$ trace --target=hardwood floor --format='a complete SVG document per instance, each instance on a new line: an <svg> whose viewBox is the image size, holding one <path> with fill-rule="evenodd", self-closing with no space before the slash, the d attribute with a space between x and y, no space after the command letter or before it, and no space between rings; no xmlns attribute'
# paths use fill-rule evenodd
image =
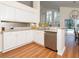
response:
<svg viewBox="0 0 79 59"><path fill-rule="evenodd" d="M42 57L42 58L47 57L52 57L53 54L54 58L56 54L57 56L57 53L50 50L39 45L35 43L31 43L31 44L26 45L20 48L15 49L15 50L10 51L3 54L3 57L17 57L15 58L21 57L25 58L28 57L26 58L31 57L33 58L34 57L38 58L37 57L39 58Z"/></svg>
<svg viewBox="0 0 79 59"><path fill-rule="evenodd" d="M12 58L79 58L79 47L76 43L75 45L74 38L72 35L68 35L66 38L66 49L63 55L64 56L61 56L57 55L57 53L53 51L52 51L49 49L43 47L35 43L32 43L19 48L13 50L5 53L0 55L3 55L1 56L5 58L5 57L9 58L7 57Z"/></svg>
<svg viewBox="0 0 79 59"><path fill-rule="evenodd" d="M2 57L2 53L0 51L0 57Z"/></svg>

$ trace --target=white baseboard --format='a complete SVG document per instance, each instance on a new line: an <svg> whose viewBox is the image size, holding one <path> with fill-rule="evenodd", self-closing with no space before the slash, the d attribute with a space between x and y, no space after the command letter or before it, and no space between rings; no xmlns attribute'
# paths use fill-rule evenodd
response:
<svg viewBox="0 0 79 59"><path fill-rule="evenodd" d="M65 46L63 49L64 50L58 50L57 54L61 56L62 56L65 50Z"/></svg>
<svg viewBox="0 0 79 59"><path fill-rule="evenodd" d="M8 52L9 51L20 47L26 45L26 43L24 43L22 44L17 46L9 49L3 50L2 53ZM28 44L29 44L33 42L29 42Z"/></svg>

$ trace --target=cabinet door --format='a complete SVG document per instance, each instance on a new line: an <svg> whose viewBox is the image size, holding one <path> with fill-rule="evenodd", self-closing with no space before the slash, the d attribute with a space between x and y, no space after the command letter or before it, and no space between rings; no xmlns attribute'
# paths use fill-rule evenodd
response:
<svg viewBox="0 0 79 59"><path fill-rule="evenodd" d="M39 44L43 45L44 47L44 32L42 31L36 31L35 36L35 41Z"/></svg>
<svg viewBox="0 0 79 59"><path fill-rule="evenodd" d="M7 6L6 15L7 18L5 18L9 21L15 21L15 11L16 9L12 7Z"/></svg>
<svg viewBox="0 0 79 59"><path fill-rule="evenodd" d="M31 43L33 40L33 33L30 29L29 31L26 31L26 32L27 41L26 39L27 43Z"/></svg>
<svg viewBox="0 0 79 59"><path fill-rule="evenodd" d="M2 50L7 50L12 48L16 46L16 33L14 32L4 32L3 35L4 40L3 38L4 44L3 48L5 48Z"/></svg>
<svg viewBox="0 0 79 59"><path fill-rule="evenodd" d="M18 31L17 34L17 42L16 40L17 43L15 44L19 45L30 44L28 43L32 42L32 37L30 32L28 31Z"/></svg>
<svg viewBox="0 0 79 59"><path fill-rule="evenodd" d="M0 53L2 50L2 33L0 33Z"/></svg>
<svg viewBox="0 0 79 59"><path fill-rule="evenodd" d="M32 41L32 39L31 32L27 31L18 31L16 32L4 32L3 34L4 38L3 36L4 45L4 49L2 50L6 50L5 51L10 49L15 48L19 46L20 46L31 43Z"/></svg>
<svg viewBox="0 0 79 59"><path fill-rule="evenodd" d="M0 16L1 20L10 21L14 21L15 19L15 8L8 6L0 4Z"/></svg>
<svg viewBox="0 0 79 59"><path fill-rule="evenodd" d="M16 21L21 21L21 17L20 10L18 9L16 9L16 14L15 18L16 16Z"/></svg>
<svg viewBox="0 0 79 59"><path fill-rule="evenodd" d="M12 7L5 5L0 4L0 16L1 20L7 21L11 21L24 22L38 22L37 20L37 16L36 18L37 15L32 11L28 11L31 9L28 10L25 10L17 8Z"/></svg>
<svg viewBox="0 0 79 59"><path fill-rule="evenodd" d="M16 9L16 17L17 21L24 22L35 22L34 16L36 16L32 13L34 12L28 12L30 11L20 9Z"/></svg>
<svg viewBox="0 0 79 59"><path fill-rule="evenodd" d="M24 16L25 12L23 10L17 9L16 10L16 20L19 22L25 22L25 17L24 19L25 14ZM27 16L26 15L26 17L27 17Z"/></svg>
<svg viewBox="0 0 79 59"><path fill-rule="evenodd" d="M26 40L26 36L24 35L26 35L25 31L18 31L17 34L17 39L16 44L19 45L27 43L25 40Z"/></svg>
<svg viewBox="0 0 79 59"><path fill-rule="evenodd" d="M0 18L1 20L6 18L7 11L6 13L7 10L7 7L4 5L0 4Z"/></svg>

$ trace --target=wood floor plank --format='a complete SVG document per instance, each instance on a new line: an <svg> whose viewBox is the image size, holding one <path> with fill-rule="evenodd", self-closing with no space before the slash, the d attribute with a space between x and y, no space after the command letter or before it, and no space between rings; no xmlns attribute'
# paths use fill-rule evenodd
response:
<svg viewBox="0 0 79 59"><path fill-rule="evenodd" d="M36 45L33 44L33 45L30 45L30 46L28 45L27 46L26 45L19 48L18 48L11 51L10 51L3 54L5 58L7 56L7 57L14 57L19 54L19 55L22 54L23 52L27 51L32 48ZM8 56L9 54L10 56ZM15 52L17 52L15 53ZM26 46L26 47L25 46Z"/></svg>
<svg viewBox="0 0 79 59"><path fill-rule="evenodd" d="M43 57L42 58L46 57L46 56L50 51L48 49L44 49L46 50L42 52L39 56L39 57Z"/></svg>
<svg viewBox="0 0 79 59"><path fill-rule="evenodd" d="M2 52L0 52L0 59L2 56Z"/></svg>
<svg viewBox="0 0 79 59"><path fill-rule="evenodd" d="M13 50L11 52L6 52L6 53L4 53L4 55L5 57L12 57L15 58L15 57L17 58L20 57L20 58L31 58L32 56L33 58L36 57L36 58L40 58L41 57L41 58L62 58L62 57L70 58L70 57L79 57L79 52L78 51L75 51L75 48L78 50L79 50L79 47L75 47L74 49L71 48L72 50L71 51L68 49L64 52L63 56L59 56L59 55L58 56L56 52L53 52L52 50L49 50L49 49L42 47L35 43L31 44L29 46L27 45L24 47L24 49L22 49L22 46L21 49L18 50L18 49ZM15 50L17 50L15 51ZM74 54L74 53L76 53ZM26 48L25 48L26 47ZM22 50L21 49L22 49ZM13 52L12 52L13 51Z"/></svg>
<svg viewBox="0 0 79 59"><path fill-rule="evenodd" d="M67 38L66 41L66 49L63 55L61 56L57 55L57 53L51 50L39 45L35 43L32 43L21 47L10 51L2 54L0 54L0 56L5 58L8 57L9 58L13 57L11 58L79 58L79 45L77 45L74 41L73 37L71 36ZM71 39L71 37L72 37L72 38ZM3 56L1 56L1 55L2 55Z"/></svg>
<svg viewBox="0 0 79 59"><path fill-rule="evenodd" d="M32 57L32 55L38 53L38 50L42 49L39 47L40 48L33 49L31 53L27 55L28 58L28 56ZM26 57L26 54L25 55Z"/></svg>
<svg viewBox="0 0 79 59"><path fill-rule="evenodd" d="M34 50L39 48L40 47L36 46L31 49L27 51L24 51L26 52L18 56L20 57L24 57L24 56L28 57L28 56L32 54L30 53L32 53L37 50ZM27 54L26 55L26 53L27 53Z"/></svg>
<svg viewBox="0 0 79 59"><path fill-rule="evenodd" d="M46 48L42 48L37 52L35 53L30 57L34 57L32 58L37 57L44 51L45 51Z"/></svg>

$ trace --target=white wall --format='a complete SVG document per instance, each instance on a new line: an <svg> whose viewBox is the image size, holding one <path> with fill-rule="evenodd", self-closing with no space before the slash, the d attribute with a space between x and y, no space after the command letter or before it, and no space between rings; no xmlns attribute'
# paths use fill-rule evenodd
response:
<svg viewBox="0 0 79 59"><path fill-rule="evenodd" d="M61 21L59 22L61 22L60 26L61 24L61 28L64 28L65 22L64 24L64 20L69 18L71 11L74 10L74 9L79 11L79 8L66 7L60 7L60 13L61 19L60 17Z"/></svg>
<svg viewBox="0 0 79 59"><path fill-rule="evenodd" d="M57 45L58 55L63 55L63 54L65 50L65 40L64 36L65 38L64 31L65 33L64 29L58 29L57 36Z"/></svg>
<svg viewBox="0 0 79 59"><path fill-rule="evenodd" d="M61 18L60 22L60 26L62 30L63 31L59 31L63 34L61 34L62 38L60 39L62 39L61 44L62 44L61 48L64 48L65 46L65 38L66 40L65 36L66 32L64 28L65 28L65 23L64 22L66 18L67 20L70 16L71 11L75 9L75 10L79 10L79 8L66 7L60 7L60 20Z"/></svg>
<svg viewBox="0 0 79 59"><path fill-rule="evenodd" d="M60 22L60 26L61 28L65 28L65 23L64 22L66 18L67 20L70 16L71 11L74 10L74 9L79 11L79 8L66 7L60 7L60 20L61 18ZM63 33L62 33L64 36L63 37L66 38L64 37L65 35L66 32L65 29Z"/></svg>
<svg viewBox="0 0 79 59"><path fill-rule="evenodd" d="M33 1L33 7L35 10L34 9L36 16L35 14L37 23L38 25L40 21L40 1Z"/></svg>

